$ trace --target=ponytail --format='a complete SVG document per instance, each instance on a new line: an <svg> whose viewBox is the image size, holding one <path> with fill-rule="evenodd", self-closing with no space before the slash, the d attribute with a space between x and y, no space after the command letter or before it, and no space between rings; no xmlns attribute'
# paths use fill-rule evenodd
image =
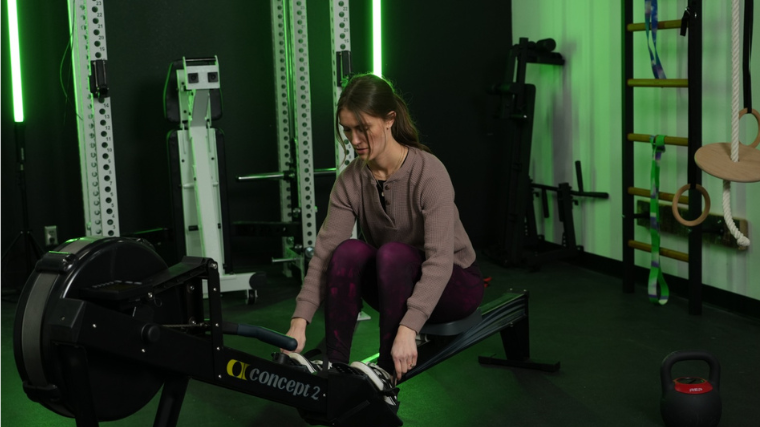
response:
<svg viewBox="0 0 760 427"><path fill-rule="evenodd" d="M431 152L430 148L419 141L419 134L410 114L406 103L400 95L394 93L396 105L395 111L396 115L394 122L391 128L392 136L401 144L417 148L427 152Z"/></svg>

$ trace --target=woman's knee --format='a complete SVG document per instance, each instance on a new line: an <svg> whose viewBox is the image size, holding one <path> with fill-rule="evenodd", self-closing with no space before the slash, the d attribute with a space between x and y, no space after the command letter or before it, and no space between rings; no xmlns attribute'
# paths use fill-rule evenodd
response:
<svg viewBox="0 0 760 427"><path fill-rule="evenodd" d="M377 274L378 286L384 294L387 290L394 294L400 292L405 295L404 301L408 298L407 291L402 291L402 289L407 289L409 294L418 280L421 274L421 265L423 261L423 255L419 250L411 246L401 243L395 242L384 244L378 251L376 260L377 266Z"/></svg>
<svg viewBox="0 0 760 427"><path fill-rule="evenodd" d="M330 263L330 267L362 267L374 257L374 249L362 241L354 239L349 239L338 245L334 251Z"/></svg>
<svg viewBox="0 0 760 427"><path fill-rule="evenodd" d="M401 263L422 263L422 257L418 249L404 243L396 242L389 242L380 247L377 252L377 262L379 267L384 266L397 266Z"/></svg>

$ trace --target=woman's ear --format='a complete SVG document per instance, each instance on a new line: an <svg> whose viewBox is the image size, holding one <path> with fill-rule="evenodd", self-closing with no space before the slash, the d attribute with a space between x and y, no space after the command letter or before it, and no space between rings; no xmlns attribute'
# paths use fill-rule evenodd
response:
<svg viewBox="0 0 760 427"><path fill-rule="evenodd" d="M391 128L395 121L396 117L396 112L394 111L392 111L388 113L385 123L385 127L387 128Z"/></svg>

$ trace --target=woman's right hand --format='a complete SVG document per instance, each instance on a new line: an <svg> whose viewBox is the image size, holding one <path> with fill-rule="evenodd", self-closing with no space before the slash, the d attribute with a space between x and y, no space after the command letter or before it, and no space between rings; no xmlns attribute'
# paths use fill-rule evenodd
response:
<svg viewBox="0 0 760 427"><path fill-rule="evenodd" d="M292 318L291 321L291 326L286 335L296 339L298 344L296 349L293 351L296 353L301 353L305 346L306 338L305 331L307 324L306 320L302 318ZM292 352L284 349L281 349L282 352L286 354Z"/></svg>

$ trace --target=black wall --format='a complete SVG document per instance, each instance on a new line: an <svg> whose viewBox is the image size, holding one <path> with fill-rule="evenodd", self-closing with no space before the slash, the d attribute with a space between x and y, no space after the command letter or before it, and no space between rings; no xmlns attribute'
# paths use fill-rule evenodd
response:
<svg viewBox="0 0 760 427"><path fill-rule="evenodd" d="M277 165L270 13L268 1L207 2L199 0L168 1L132 0L128 2L108 1L105 6L109 83L111 88L120 228L123 234L159 227L171 227L166 135L174 126L163 119L162 94L169 63L184 56L219 56L225 116L214 125L224 130L231 215L233 220L277 220L279 194L275 182L236 183L235 176L275 171ZM488 241L493 189L486 187L496 172L489 161L500 144L491 137L496 100L485 94L485 88L502 80L508 47L512 46L510 1L491 1L477 7L464 7L457 1L421 2L384 0L384 74L393 81L409 103L424 140L446 164L456 187L461 216L476 246ZM71 79L66 2L27 0L19 3L26 125L22 135L27 143L25 168L31 234L41 245L44 225L58 225L59 241L85 235L75 111ZM329 11L327 1L309 1L309 16L315 168L333 167L332 101L331 97ZM19 246L10 244L22 229L21 194L16 160L8 45L2 42L2 249L9 254L3 261L3 283L21 278ZM370 1L351 1L353 65L356 72L371 71L371 14ZM272 242L236 242L237 254L252 258L273 256ZM321 221L332 181L319 177L316 189ZM2 40L7 40L6 5L3 1Z"/></svg>
<svg viewBox="0 0 760 427"><path fill-rule="evenodd" d="M26 125L24 130L16 134L14 130L13 107L6 2L2 4L2 98L2 214L1 236L3 255L3 288L24 278L21 240L11 249L11 244L23 229L21 194L15 140L16 135L25 140L26 150L25 172L28 198L30 227L38 244L42 244L44 225L58 225L60 234L70 237L83 234L83 219L79 163L72 98L67 105L59 79L59 65L67 43L67 19L65 2L56 2L59 7L51 7L49 2L32 0L18 2L21 53ZM68 70L64 68L64 83L68 74Z"/></svg>
<svg viewBox="0 0 760 427"><path fill-rule="evenodd" d="M446 165L454 185L461 219L477 249L493 242L498 198L504 196L497 183L503 166L501 160L505 141L498 137L500 127L493 117L497 111L498 98L486 94L486 88L504 79L508 50L512 45L511 0L476 2L471 3L451 0L433 2L394 0L383 0L384 14L383 37L385 62L383 72L404 95L417 122L423 140Z"/></svg>

